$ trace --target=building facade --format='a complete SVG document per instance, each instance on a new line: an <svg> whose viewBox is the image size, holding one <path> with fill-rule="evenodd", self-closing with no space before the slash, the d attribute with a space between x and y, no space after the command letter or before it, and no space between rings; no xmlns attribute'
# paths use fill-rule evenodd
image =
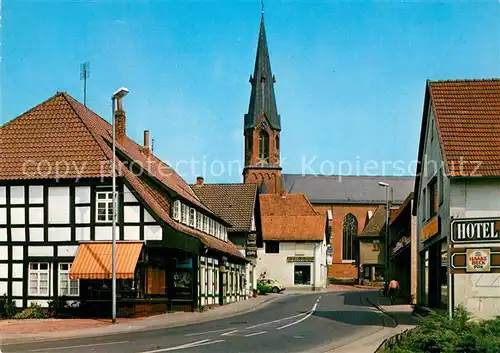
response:
<svg viewBox="0 0 500 353"><path fill-rule="evenodd" d="M59 93L1 127L0 186L0 293L13 300L20 309L36 302L44 306L57 295L92 308L91 313L111 313L111 246L113 218L111 168L111 125L65 93ZM244 282L247 260L228 239L227 230L231 225L203 204L185 181L151 152L147 132L142 146L126 137L125 113L119 100L116 112L117 128L116 181L117 205L116 222L118 290L118 315L139 315L168 310L195 310L202 306L236 301L245 297Z"/></svg>
<svg viewBox="0 0 500 353"><path fill-rule="evenodd" d="M432 307L455 308L462 304L476 317L490 317L500 314L500 283L498 279L497 258L493 255L500 244L496 239L498 232L496 218L500 216L500 157L498 138L500 134L500 79L486 80L427 81L418 159L417 177L415 187L414 214L417 218L419 265L419 302ZM456 239L458 230L453 231L454 224L465 224L468 230L483 225L485 218L487 226L479 238L467 230L468 239ZM474 264L480 258L484 265Z"/></svg>
<svg viewBox="0 0 500 353"><path fill-rule="evenodd" d="M258 243L258 249L257 272L260 277L273 279L278 281L286 288L297 288L319 290L327 286L327 246L328 242L327 217L316 212L305 196L301 194L283 194L263 194L259 196L262 227L262 242Z"/></svg>

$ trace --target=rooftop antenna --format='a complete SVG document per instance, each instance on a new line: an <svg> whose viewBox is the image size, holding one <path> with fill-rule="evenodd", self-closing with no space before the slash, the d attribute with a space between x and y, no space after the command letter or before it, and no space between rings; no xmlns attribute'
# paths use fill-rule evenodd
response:
<svg viewBox="0 0 500 353"><path fill-rule="evenodd" d="M261 12L263 16L264 14L264 0L261 0Z"/></svg>
<svg viewBox="0 0 500 353"><path fill-rule="evenodd" d="M87 86L86 88L87 79L90 75L90 63L88 62L84 62L86 63L81 64L80 77L81 80L83 80L84 87L83 90L84 97L83 102L84 100L84 106L86 106L86 96Z"/></svg>

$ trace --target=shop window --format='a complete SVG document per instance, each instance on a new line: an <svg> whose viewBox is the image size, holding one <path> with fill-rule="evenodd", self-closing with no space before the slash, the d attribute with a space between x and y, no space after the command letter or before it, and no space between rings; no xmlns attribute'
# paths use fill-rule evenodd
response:
<svg viewBox="0 0 500 353"><path fill-rule="evenodd" d="M265 253L279 253L279 242L277 241L269 241L265 242Z"/></svg>
<svg viewBox="0 0 500 353"><path fill-rule="evenodd" d="M379 266L375 267L374 276L375 281L384 281L384 274L385 272L384 267L377 267Z"/></svg>
<svg viewBox="0 0 500 353"><path fill-rule="evenodd" d="M310 285L311 283L311 266L309 265L295 265L294 268L294 284L297 285Z"/></svg>

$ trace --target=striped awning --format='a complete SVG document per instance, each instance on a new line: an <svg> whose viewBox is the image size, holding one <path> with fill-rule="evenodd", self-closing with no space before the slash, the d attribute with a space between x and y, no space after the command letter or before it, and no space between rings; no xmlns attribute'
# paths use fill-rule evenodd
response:
<svg viewBox="0 0 500 353"><path fill-rule="evenodd" d="M80 244L69 274L70 279L112 279L112 242L89 242ZM116 242L116 279L133 279L136 266L140 256L143 245L143 242Z"/></svg>

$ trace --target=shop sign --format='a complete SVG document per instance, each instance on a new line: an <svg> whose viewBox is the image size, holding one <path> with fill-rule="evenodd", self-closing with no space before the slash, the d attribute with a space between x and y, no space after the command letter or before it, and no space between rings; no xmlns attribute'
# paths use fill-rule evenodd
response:
<svg viewBox="0 0 500 353"><path fill-rule="evenodd" d="M326 251L327 255L333 255L334 251L335 250L331 247L328 247Z"/></svg>
<svg viewBox="0 0 500 353"><path fill-rule="evenodd" d="M424 241L428 240L430 238L439 233L440 229L440 217L436 216L433 218L422 228L421 233L421 240Z"/></svg>
<svg viewBox="0 0 500 353"><path fill-rule="evenodd" d="M492 219L456 219L451 222L451 241L454 243L483 243L500 242L500 219L496 218Z"/></svg>
<svg viewBox="0 0 500 353"><path fill-rule="evenodd" d="M490 272L491 266L491 256L490 249L466 249L466 260L467 266L466 268L467 272Z"/></svg>
<svg viewBox="0 0 500 353"><path fill-rule="evenodd" d="M249 258L256 258L257 256L257 249L248 249L247 247L246 252L246 257Z"/></svg>
<svg viewBox="0 0 500 353"><path fill-rule="evenodd" d="M333 263L333 256L329 255L327 255L327 265L332 265Z"/></svg>
<svg viewBox="0 0 500 353"><path fill-rule="evenodd" d="M309 263L310 262L314 262L314 257L305 257L298 256L294 257L287 257L286 260L289 263L305 262Z"/></svg>

